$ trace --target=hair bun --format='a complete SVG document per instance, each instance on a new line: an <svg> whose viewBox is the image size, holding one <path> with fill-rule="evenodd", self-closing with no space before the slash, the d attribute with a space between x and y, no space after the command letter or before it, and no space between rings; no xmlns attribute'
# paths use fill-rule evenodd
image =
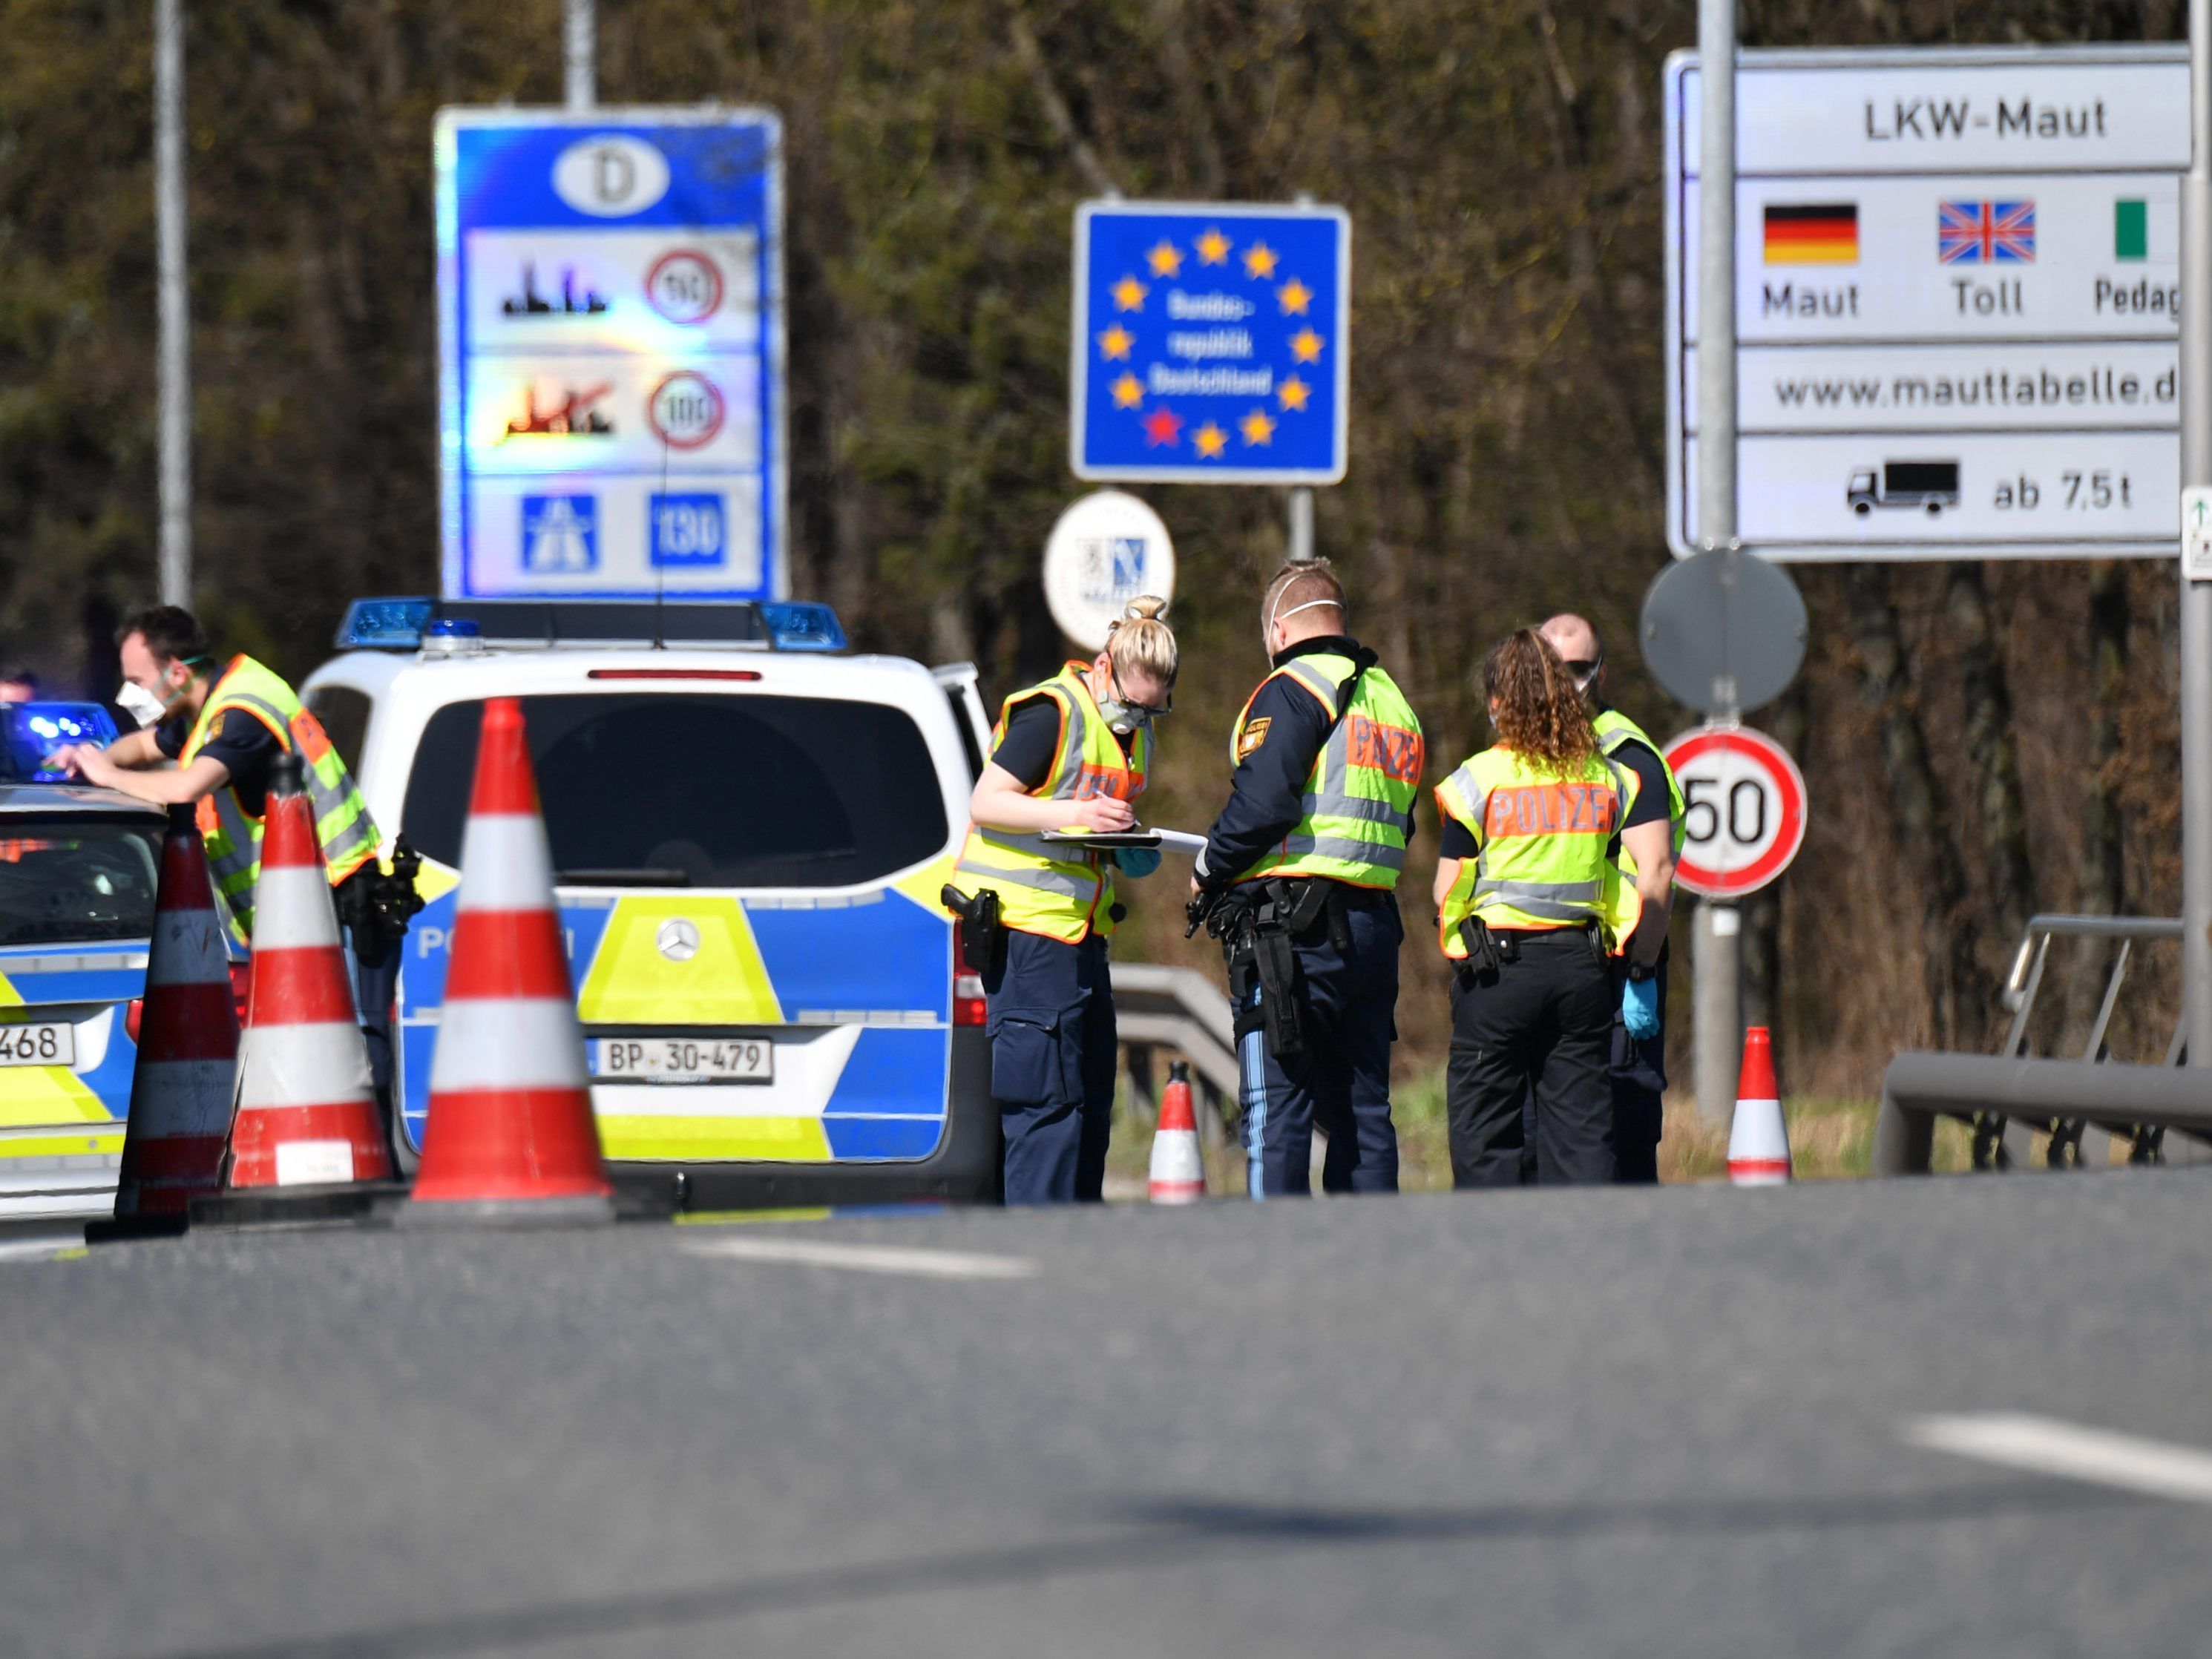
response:
<svg viewBox="0 0 2212 1659"><path fill-rule="evenodd" d="M1166 599L1155 595L1139 595L1129 602L1125 608L1122 620L1151 620L1164 617L1170 604Z"/></svg>

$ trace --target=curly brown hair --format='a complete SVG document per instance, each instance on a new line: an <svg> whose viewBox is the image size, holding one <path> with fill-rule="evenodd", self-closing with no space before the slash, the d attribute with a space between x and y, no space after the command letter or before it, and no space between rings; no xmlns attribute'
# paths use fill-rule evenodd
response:
<svg viewBox="0 0 2212 1659"><path fill-rule="evenodd" d="M1598 753L1597 739L1579 690L1559 656L1534 628L1522 628L1501 641L1489 653L1483 666L1483 688L1501 742L1539 767L1565 777L1583 770Z"/></svg>

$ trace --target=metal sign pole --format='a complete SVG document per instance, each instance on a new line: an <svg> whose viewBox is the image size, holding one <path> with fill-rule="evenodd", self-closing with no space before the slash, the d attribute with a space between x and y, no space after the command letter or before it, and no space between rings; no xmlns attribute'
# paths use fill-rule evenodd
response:
<svg viewBox="0 0 2212 1659"><path fill-rule="evenodd" d="M163 603L189 609L193 600L191 501L190 331L186 257L187 210L183 162L184 75L181 0L155 0L155 169L158 287L158 454L160 589Z"/></svg>
<svg viewBox="0 0 2212 1659"><path fill-rule="evenodd" d="M594 0L565 0L564 54L564 102L569 110L592 109L596 100L596 25Z"/></svg>
<svg viewBox="0 0 2212 1659"><path fill-rule="evenodd" d="M2180 757L2183 830L2182 951L2184 1026L2190 1066L2212 1066L2212 580L2193 580L2185 556L2180 578ZM2191 0L2189 14L2192 156L2181 191L2181 393L2182 482L2185 491L2212 486L2212 0Z"/></svg>
<svg viewBox="0 0 2212 1659"><path fill-rule="evenodd" d="M1297 486L1289 491L1289 518L1288 556L1291 562L1308 562L1314 557L1314 495L1311 487Z"/></svg>
<svg viewBox="0 0 2212 1659"><path fill-rule="evenodd" d="M1703 549L1731 549L1736 544L1735 185L1735 10L1734 0L1699 0L1698 62L1701 107L1699 179L1697 526ZM1699 1111L1708 1121L1725 1125L1732 1117L1740 1054L1740 917L1734 904L1700 902L1695 922L1694 1068ZM1733 707L1714 711L1721 720L1732 721L1737 711Z"/></svg>

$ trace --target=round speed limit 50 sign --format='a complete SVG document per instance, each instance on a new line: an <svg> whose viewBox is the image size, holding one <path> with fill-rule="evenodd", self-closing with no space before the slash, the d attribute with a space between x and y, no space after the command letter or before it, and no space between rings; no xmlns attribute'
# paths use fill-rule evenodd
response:
<svg viewBox="0 0 2212 1659"><path fill-rule="evenodd" d="M1791 863L1802 841L1807 820L1807 793L1802 775L1784 750L1762 733L1740 727L1707 727L1680 736L1668 744L1664 756L1682 788L1685 803L1685 841L1675 876L1682 887L1706 897L1733 897L1753 892L1775 879Z"/></svg>

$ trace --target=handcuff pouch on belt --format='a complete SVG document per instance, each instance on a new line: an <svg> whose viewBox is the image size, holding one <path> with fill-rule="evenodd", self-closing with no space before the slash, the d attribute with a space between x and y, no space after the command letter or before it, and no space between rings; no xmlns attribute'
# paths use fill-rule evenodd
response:
<svg viewBox="0 0 2212 1659"><path fill-rule="evenodd" d="M945 884L940 890L940 902L961 921L962 953L969 969L985 978L987 983L995 981L1002 972L1006 954L1007 930L999 919L1000 900L997 891L987 888L971 897L955 886Z"/></svg>
<svg viewBox="0 0 2212 1659"><path fill-rule="evenodd" d="M1470 915L1461 921L1458 930L1468 954L1455 969L1463 982L1484 982L1495 981L1502 966L1519 960L1518 943L1510 933L1493 933L1480 916Z"/></svg>

